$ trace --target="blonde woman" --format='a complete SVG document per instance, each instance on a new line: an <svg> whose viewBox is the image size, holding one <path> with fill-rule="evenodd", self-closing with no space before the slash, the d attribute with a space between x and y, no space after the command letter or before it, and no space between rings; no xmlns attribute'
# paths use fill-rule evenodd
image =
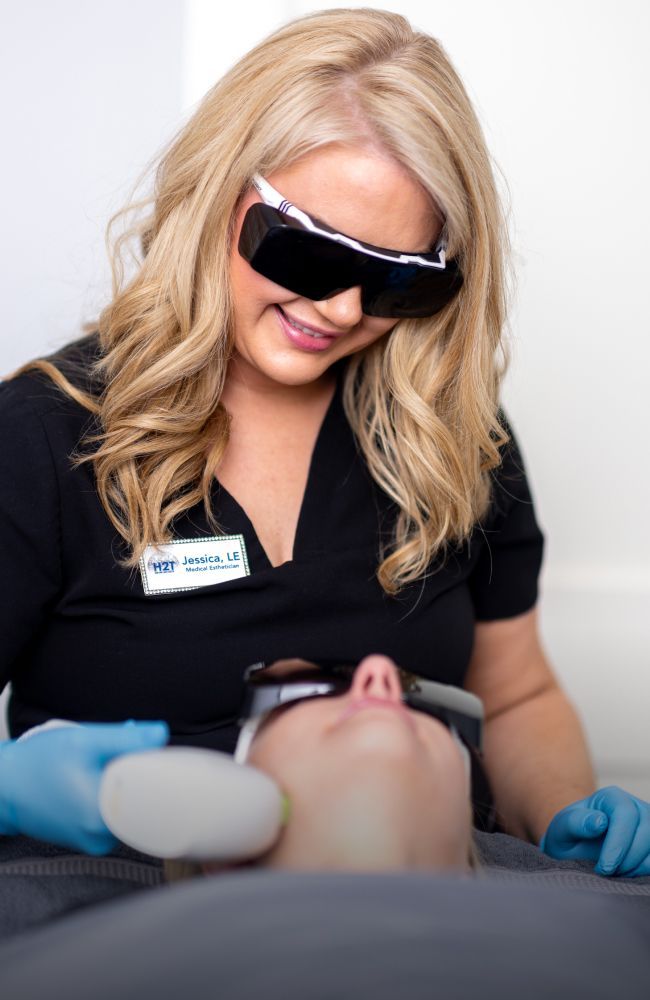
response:
<svg viewBox="0 0 650 1000"><path fill-rule="evenodd" d="M19 831L100 853L115 845L96 812L95 794L103 764L137 740L202 745L233 751L244 668L253 661L290 657L359 660L374 651L425 677L466 687L482 697L486 711L485 765L501 829L537 843L560 809L559 830L546 849L600 852L603 870L633 870L643 859L629 800L593 799L594 777L581 727L540 646L535 608L542 541L517 445L499 408L508 276L507 233L485 141L462 83L440 44L390 11L340 9L293 20L249 52L214 87L160 160L152 201L130 232L142 252L134 275L124 279L125 236L116 245L114 295L91 334L25 369L1 387L1 551L12 572L3 576L1 678L13 684L9 715L12 738L52 717L110 724L56 737L58 750L36 760L35 741L0 746L0 831ZM113 721L157 719L165 724L116 726Z"/></svg>

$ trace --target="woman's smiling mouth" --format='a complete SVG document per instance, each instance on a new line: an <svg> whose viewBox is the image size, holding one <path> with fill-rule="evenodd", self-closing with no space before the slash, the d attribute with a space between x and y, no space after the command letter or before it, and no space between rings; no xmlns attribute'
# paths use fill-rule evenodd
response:
<svg viewBox="0 0 650 1000"><path fill-rule="evenodd" d="M274 307L281 329L293 345L306 350L319 352L325 350L339 337L344 334L338 333L334 334L300 323L289 316L276 303Z"/></svg>

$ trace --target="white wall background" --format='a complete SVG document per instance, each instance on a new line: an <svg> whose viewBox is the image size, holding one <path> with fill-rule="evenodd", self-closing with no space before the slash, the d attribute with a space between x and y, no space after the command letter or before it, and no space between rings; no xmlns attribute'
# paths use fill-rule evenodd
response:
<svg viewBox="0 0 650 1000"><path fill-rule="evenodd" d="M650 487L647 436L650 420L646 375L650 360L650 327L647 304L650 216L648 128L650 7L644 0L567 0L563 3L471 0L400 2L376 5L399 11L441 41L464 80L482 121L488 143L508 185L519 281L512 321L513 361L505 389L506 404L522 442L548 544L543 579L542 626L551 659L583 715L602 782L616 780L650 799L650 529L647 515ZM77 334L80 322L95 316L109 289L103 247L103 226L140 172L218 76L261 37L294 15L339 4L255 0L228 10L216 0L147 0L86 4L79 0L27 0L4 15L1 56L4 150L0 166L5 236L0 247L4 323L0 345L0 372Z"/></svg>

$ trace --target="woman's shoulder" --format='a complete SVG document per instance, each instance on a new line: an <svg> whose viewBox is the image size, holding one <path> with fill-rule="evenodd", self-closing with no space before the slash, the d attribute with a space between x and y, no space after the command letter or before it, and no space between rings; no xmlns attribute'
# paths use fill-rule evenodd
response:
<svg viewBox="0 0 650 1000"><path fill-rule="evenodd" d="M534 536L541 542L542 534L537 521L536 506L528 470L518 435L515 431L509 414L501 407L498 412L498 420L506 440L499 447L500 463L490 470L490 492L488 506L476 527L482 536L487 531L493 545L496 535L492 532L498 532L504 543L510 536L514 544L514 534L519 533L527 538Z"/></svg>
<svg viewBox="0 0 650 1000"><path fill-rule="evenodd" d="M54 352L26 364L17 373L0 382L0 412L30 410L42 416L54 410L64 410L68 412L88 415L90 411L62 387L66 382L83 395L96 396L98 391L98 380L93 368L101 353L98 334L91 333L66 344ZM61 383L56 382L56 373L62 376Z"/></svg>
<svg viewBox="0 0 650 1000"><path fill-rule="evenodd" d="M527 488L527 472L518 433L515 432L511 419L502 406L499 406L497 418L505 440L499 447L500 462L492 471L492 477L494 492L500 496L501 502L507 497L513 499L518 487Z"/></svg>

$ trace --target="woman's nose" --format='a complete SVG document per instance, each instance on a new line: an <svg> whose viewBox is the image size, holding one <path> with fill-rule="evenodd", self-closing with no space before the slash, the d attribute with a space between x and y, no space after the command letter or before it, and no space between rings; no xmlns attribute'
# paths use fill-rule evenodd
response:
<svg viewBox="0 0 650 1000"><path fill-rule="evenodd" d="M362 286L354 286L339 293L328 299L313 302L320 313L330 322L341 328L350 328L356 325L361 321L363 314L361 299Z"/></svg>
<svg viewBox="0 0 650 1000"><path fill-rule="evenodd" d="M357 667L353 677L350 693L353 700L365 697L370 697L395 701L402 701L402 690L397 667L391 659L382 655L374 654L364 658Z"/></svg>

